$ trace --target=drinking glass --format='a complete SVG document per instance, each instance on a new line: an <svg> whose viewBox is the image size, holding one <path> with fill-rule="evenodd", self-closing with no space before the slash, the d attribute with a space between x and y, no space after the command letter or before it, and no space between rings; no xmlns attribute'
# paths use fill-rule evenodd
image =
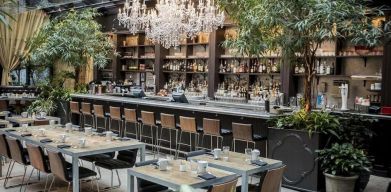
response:
<svg viewBox="0 0 391 192"><path fill-rule="evenodd" d="M251 148L246 148L245 151L245 160L248 164L249 163L251 162L252 150Z"/></svg>
<svg viewBox="0 0 391 192"><path fill-rule="evenodd" d="M189 164L190 163L191 176L192 175L193 176L197 176L198 174L197 173L198 165L196 160L190 160Z"/></svg>
<svg viewBox="0 0 391 192"><path fill-rule="evenodd" d="M224 161L228 161L229 156L230 148L229 146L223 146L223 159Z"/></svg>

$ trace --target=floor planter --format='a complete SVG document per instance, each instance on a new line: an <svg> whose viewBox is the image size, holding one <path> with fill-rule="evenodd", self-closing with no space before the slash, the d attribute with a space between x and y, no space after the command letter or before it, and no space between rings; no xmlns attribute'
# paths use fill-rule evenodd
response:
<svg viewBox="0 0 391 192"><path fill-rule="evenodd" d="M337 176L325 173L326 183L326 192L354 192L355 184L358 178L358 176L345 177Z"/></svg>
<svg viewBox="0 0 391 192"><path fill-rule="evenodd" d="M268 128L268 157L271 158L280 160L287 165L287 169L285 170L283 178L283 186L285 187L303 191L321 191L324 187L324 177L316 160L317 156L316 149L322 149L325 144L325 140L320 133L314 133L310 138L307 131L287 129Z"/></svg>

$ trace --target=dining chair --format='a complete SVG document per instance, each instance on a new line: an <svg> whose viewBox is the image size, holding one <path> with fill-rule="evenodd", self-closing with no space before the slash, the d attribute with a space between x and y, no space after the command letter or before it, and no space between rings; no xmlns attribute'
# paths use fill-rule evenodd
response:
<svg viewBox="0 0 391 192"><path fill-rule="evenodd" d="M189 147L191 149L188 151L192 151L192 136L194 133L194 145L196 150L198 148L199 138L199 133L197 132L196 119L193 117L188 117L180 116L180 123L181 131L179 136L179 140L177 144L176 154L175 157L178 158L179 153L181 145L184 145ZM189 135L189 143L183 143L182 141L182 137L183 133L188 133Z"/></svg>
<svg viewBox="0 0 391 192"><path fill-rule="evenodd" d="M219 119L215 119L203 118L203 132L201 142L202 142L201 146L205 148L204 144L205 138L205 136L209 136L210 138L210 145L209 149L212 150L214 149L213 144L213 138L216 138L216 146L218 149L220 145L221 148L223 144L223 137L221 134L221 128L220 121Z"/></svg>
<svg viewBox="0 0 391 192"><path fill-rule="evenodd" d="M48 157L44 154L44 152L41 147L31 144L27 143L26 145L28 154L29 155L30 163L33 168L28 179L27 178L27 182L28 184L34 171L35 170L39 172L40 173L41 172L46 173L46 178L44 192L46 191L48 182L48 179L51 174ZM27 189L27 185L25 188L25 192Z"/></svg>
<svg viewBox="0 0 391 192"><path fill-rule="evenodd" d="M208 192L232 192L236 191L236 185L238 181L238 177L234 177L234 178L225 182L220 183L216 184L213 185L209 187Z"/></svg>
<svg viewBox="0 0 391 192"><path fill-rule="evenodd" d="M121 109L120 107L116 107L110 106L109 109L110 113L109 118L109 129L110 131L114 131L116 130L112 130L112 125L113 121L117 121L118 123L118 130L117 130L120 137L122 134L122 122Z"/></svg>
<svg viewBox="0 0 391 192"><path fill-rule="evenodd" d="M185 159L188 160L189 160L189 158L202 155L206 154L207 151L205 149L201 149L203 150L200 150L189 152L185 155Z"/></svg>
<svg viewBox="0 0 391 192"><path fill-rule="evenodd" d="M82 123L80 124L80 128L85 128L87 126L95 127L94 114L93 110L92 112L91 104L86 102L82 102L81 105L81 113L83 118L82 119ZM88 124L86 123L87 117L90 117L91 121L91 124Z"/></svg>
<svg viewBox="0 0 391 192"><path fill-rule="evenodd" d="M132 168L134 165L136 161L138 149L131 149L133 150L128 150L118 151L117 157L115 158L109 159L105 159L97 160L95 163L96 166L99 174L100 174L100 168L103 168L111 171L111 184L109 188L105 188L105 190L110 190L118 188L121 186L121 180L119 175L118 170ZM115 171L118 179L118 185L114 186L113 175L114 170Z"/></svg>
<svg viewBox="0 0 391 192"><path fill-rule="evenodd" d="M143 138L147 138L151 140L151 144L147 144L152 146L152 150L154 153L155 155L155 152L157 140L156 140L158 136L157 130L158 128L156 123L155 114L154 112L146 111L141 111L141 117L142 121L140 133L140 140L141 142ZM146 126L151 129L149 129L149 135L146 134L144 130L145 126ZM155 135L154 132L156 133ZM155 127L155 130L154 129ZM155 136L156 135L156 138Z"/></svg>
<svg viewBox="0 0 391 192"><path fill-rule="evenodd" d="M143 192L160 191L165 191L169 188L146 180L137 178L137 191L139 192ZM135 167L139 167L146 166L150 165L155 164L158 162L158 159L154 159L152 160L151 160L140 162L135 163Z"/></svg>
<svg viewBox="0 0 391 192"><path fill-rule="evenodd" d="M4 158L11 159L11 156L8 144L6 140L6 136L4 134L0 134L0 158ZM11 168L11 165L14 164L10 162L8 165L8 170L7 168L6 176L0 179L2 180L4 179L5 181L8 180L8 174ZM4 182L4 188L6 183L7 182Z"/></svg>
<svg viewBox="0 0 391 192"><path fill-rule="evenodd" d="M133 135L137 140L139 137L139 131L140 121L138 121L136 109L132 109L126 108L124 110L123 122L124 120L124 132L123 136L126 137L127 137L128 134ZM133 124L134 126L134 130L133 132L129 132L128 129L128 124Z"/></svg>
<svg viewBox="0 0 391 192"><path fill-rule="evenodd" d="M7 111L8 109L8 105L6 100L0 100L0 111Z"/></svg>
<svg viewBox="0 0 391 192"><path fill-rule="evenodd" d="M12 186L12 188L20 186L20 191L21 191L24 184L25 184L25 180L27 169L30 164L30 163L27 151L24 150L22 145L20 141L16 139L10 137L6 137L7 142L9 147L11 159L13 162L12 168L11 169L6 177L9 177L11 174L12 169L15 163L17 163L23 166L24 168L24 173L22 179L22 183L18 185L14 186ZM7 190L7 188L11 188L6 186L8 181L8 180L9 179L5 180L4 186Z"/></svg>
<svg viewBox="0 0 391 192"><path fill-rule="evenodd" d="M74 101L70 101L69 103L70 109L69 115L70 119L69 117L70 122L72 122L72 115L74 114L79 116L79 125L81 125L82 121L82 116L80 108L79 102Z"/></svg>
<svg viewBox="0 0 391 192"><path fill-rule="evenodd" d="M268 170L266 173L265 177L263 179L260 189L261 189L260 192L279 192L281 188L281 183L284 171L286 167L286 165L283 165L277 168Z"/></svg>
<svg viewBox="0 0 391 192"><path fill-rule="evenodd" d="M63 181L68 183L67 192L69 191L71 184L73 181L72 167L68 167L69 163L66 162L63 156L60 152L56 152L48 150L47 152L48 154L50 165L51 171L54 176L50 185L48 191L50 191L52 187L56 177ZM96 172L89 169L83 167L79 167L79 181L83 179L88 178L94 177L95 179L91 179L91 183L92 182L95 180L98 192L99 192L99 186L98 179L96 178L97 174ZM92 187L92 183L91 184L91 189Z"/></svg>
<svg viewBox="0 0 391 192"><path fill-rule="evenodd" d="M172 114L160 113L160 133L158 138L157 139L157 149L158 155L160 152L161 147L162 149L161 143L162 141L168 143L169 143L169 145L170 155L171 155L173 147L172 144L172 133L174 130L175 134L175 144L179 143L178 142L178 133L179 129L177 128L176 123L175 116ZM166 130L167 131L169 135L169 139L163 139L162 137L164 132L162 131Z"/></svg>
<svg viewBox="0 0 391 192"><path fill-rule="evenodd" d="M95 126L94 128L99 132L98 130L101 128L103 128L105 132L106 131L108 130L107 127L107 121L108 115L105 113L103 105L98 105L94 104L93 106ZM102 127L98 127L98 121L99 119L103 119L104 121L104 126Z"/></svg>
<svg viewBox="0 0 391 192"><path fill-rule="evenodd" d="M253 144L253 146L255 149L256 141L265 141L267 138L259 134L257 134L253 133L253 126L252 124L232 123L232 129L233 137L232 146L234 153L236 150L236 141L241 141L246 143L246 148L250 147L249 146L249 143ZM267 141L266 144L267 146Z"/></svg>

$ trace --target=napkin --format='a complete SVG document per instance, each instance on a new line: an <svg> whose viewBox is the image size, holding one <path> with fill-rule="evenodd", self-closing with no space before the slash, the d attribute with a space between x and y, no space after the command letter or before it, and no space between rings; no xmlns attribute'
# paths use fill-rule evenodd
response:
<svg viewBox="0 0 391 192"><path fill-rule="evenodd" d="M260 160L252 160L251 163L252 164L259 166L264 166L268 164L264 161Z"/></svg>
<svg viewBox="0 0 391 192"><path fill-rule="evenodd" d="M50 139L43 139L39 141L42 143L47 143L54 142Z"/></svg>
<svg viewBox="0 0 391 192"><path fill-rule="evenodd" d="M205 173L197 176L200 177L202 179L206 180L210 180L215 178L217 177L209 173Z"/></svg>
<svg viewBox="0 0 391 192"><path fill-rule="evenodd" d="M9 130L5 130L5 132L13 132L17 130L14 129L7 129Z"/></svg>
<svg viewBox="0 0 391 192"><path fill-rule="evenodd" d="M69 145L64 144L62 145L57 145L57 148L63 149L72 147Z"/></svg>
<svg viewBox="0 0 391 192"><path fill-rule="evenodd" d="M33 135L30 133L24 133L26 134L21 134L21 137L29 137Z"/></svg>

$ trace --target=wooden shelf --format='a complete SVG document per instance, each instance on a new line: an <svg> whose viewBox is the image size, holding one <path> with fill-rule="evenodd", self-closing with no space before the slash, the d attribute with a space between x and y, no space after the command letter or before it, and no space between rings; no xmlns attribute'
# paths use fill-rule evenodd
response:
<svg viewBox="0 0 391 192"><path fill-rule="evenodd" d="M129 72L130 74L130 72L134 73L138 73L151 72L152 72L153 74L154 70L121 70L121 72Z"/></svg>
<svg viewBox="0 0 391 192"><path fill-rule="evenodd" d="M163 71L163 73L173 73L188 74L206 74L209 72L198 72L184 71Z"/></svg>
<svg viewBox="0 0 391 192"><path fill-rule="evenodd" d="M372 81L379 81L383 78L379 75L352 75L351 78L353 80L357 80Z"/></svg>
<svg viewBox="0 0 391 192"><path fill-rule="evenodd" d="M184 45L193 46L204 46L209 45L209 41L208 43L188 43Z"/></svg>
<svg viewBox="0 0 391 192"><path fill-rule="evenodd" d="M372 57L376 57L380 58L384 56L385 55L351 55L349 56L335 56L338 58L365 58Z"/></svg>

